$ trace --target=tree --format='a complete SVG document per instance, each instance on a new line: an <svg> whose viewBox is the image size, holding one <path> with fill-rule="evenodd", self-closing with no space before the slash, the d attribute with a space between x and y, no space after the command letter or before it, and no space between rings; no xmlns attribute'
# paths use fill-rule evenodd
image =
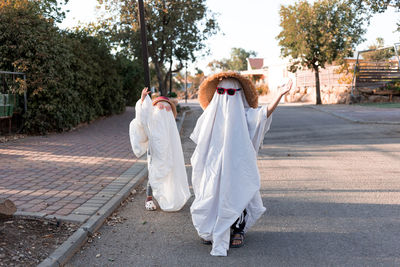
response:
<svg viewBox="0 0 400 267"><path fill-rule="evenodd" d="M352 4L356 5L357 8L361 8L367 10L369 9L373 12L377 13L381 13L387 10L388 7L393 7L399 10L400 12L400 0L355 0L357 1L352 1Z"/></svg>
<svg viewBox="0 0 400 267"><path fill-rule="evenodd" d="M213 60L207 64L207 67L211 69L212 72L215 72L220 70L223 71L229 70L229 68L226 62L227 60L228 59L224 59L220 60Z"/></svg>
<svg viewBox="0 0 400 267"><path fill-rule="evenodd" d="M228 67L230 70L234 70L239 71L248 69L247 68L247 58L251 57L255 57L257 55L255 51L249 50L251 51L246 51L245 49L241 48L233 48L232 47L230 60L228 62Z"/></svg>
<svg viewBox="0 0 400 267"><path fill-rule="evenodd" d="M352 3L357 9L362 10L365 14L366 18L369 20L372 14L377 13L382 13L386 11L390 6L398 11L396 12L400 12L400 0L354 0L356 1L352 1ZM400 20L397 24L398 27L396 31L400 31Z"/></svg>
<svg viewBox="0 0 400 267"><path fill-rule="evenodd" d="M291 57L291 62L290 71L295 72L301 67L305 67L313 70L315 74L316 98L316 103L321 105L319 73L319 69L324 67L328 64L332 64L334 61L342 63L345 57L352 56L355 46L363 41L362 36L365 32L363 24L362 12L352 6L349 2L341 0L318 0L311 4L303 0L293 5L285 6L281 6L280 12L282 32L277 36L281 50L281 55L285 57Z"/></svg>
<svg viewBox="0 0 400 267"><path fill-rule="evenodd" d="M393 48L389 48L387 49L382 49L374 51L364 53L362 56L365 60L372 61L381 61L389 59L393 56L394 56L394 50ZM370 46L369 45L369 49L374 49L383 48L384 46L384 39L379 37L376 39L376 43Z"/></svg>
<svg viewBox="0 0 400 267"><path fill-rule="evenodd" d="M52 19L56 22L61 23L62 21L65 17L65 13L70 11L64 11L62 7L62 6L66 5L69 1L70 0L40 0L36 1L42 14L43 14L48 18Z"/></svg>
<svg viewBox="0 0 400 267"><path fill-rule="evenodd" d="M210 36L214 34L218 31L218 26L213 13L208 10L204 0L196 0L184 1L178 0L166 1L152 0L145 3L145 15L149 55L155 68L160 91L162 95L166 95L167 91L167 82L170 76L174 72L179 72L184 66L184 62L194 62L196 58L195 53L204 49L205 45L204 41ZM106 28L116 46L129 51L132 56L140 57L138 6L136 0L98 0L100 6L114 14L114 16L104 17L99 23L103 29Z"/></svg>
<svg viewBox="0 0 400 267"><path fill-rule="evenodd" d="M196 72L192 78L192 88L191 86L192 92L197 91L200 85L203 81L205 78L204 72L200 69L196 68Z"/></svg>
<svg viewBox="0 0 400 267"><path fill-rule="evenodd" d="M4 0L0 2L0 8L6 8L12 6L19 7L23 6L28 7L29 5L29 10L33 11L34 13L39 14L50 20L53 22L61 22L65 17L65 12L62 7L67 4L70 0L38 0L34 1L28 0Z"/></svg>
<svg viewBox="0 0 400 267"><path fill-rule="evenodd" d="M231 70L239 71L248 69L247 68L247 58L251 57L255 57L257 55L255 51L249 50L251 51L246 51L245 49L241 48L232 48L231 51L230 58L228 59L225 58L221 60L214 60L208 63L208 67L213 71L222 70L222 71Z"/></svg>

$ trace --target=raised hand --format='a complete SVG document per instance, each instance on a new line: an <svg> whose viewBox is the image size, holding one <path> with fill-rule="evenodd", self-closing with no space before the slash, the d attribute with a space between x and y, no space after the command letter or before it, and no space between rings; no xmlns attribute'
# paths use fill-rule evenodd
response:
<svg viewBox="0 0 400 267"><path fill-rule="evenodd" d="M293 83L292 79L288 79L286 83L285 83L280 86L278 86L278 91L280 96L282 96L286 94L291 90Z"/></svg>
<svg viewBox="0 0 400 267"><path fill-rule="evenodd" d="M143 104L143 102L145 98L150 92L146 86L142 91L141 96L141 101Z"/></svg>
<svg viewBox="0 0 400 267"><path fill-rule="evenodd" d="M273 112L276 108L282 97L290 91L292 87L293 81L290 79L289 79L282 84L282 85L277 87L277 89L278 93L273 101L268 105L267 110L267 117L269 117Z"/></svg>

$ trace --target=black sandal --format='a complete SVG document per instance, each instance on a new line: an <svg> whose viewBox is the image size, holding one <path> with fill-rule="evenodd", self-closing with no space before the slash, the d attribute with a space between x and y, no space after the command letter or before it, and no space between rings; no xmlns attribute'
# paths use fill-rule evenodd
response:
<svg viewBox="0 0 400 267"><path fill-rule="evenodd" d="M202 244L206 245L210 245L213 243L210 241L206 240L202 238L201 237Z"/></svg>
<svg viewBox="0 0 400 267"><path fill-rule="evenodd" d="M244 244L244 233L235 233L231 236L230 247L233 248L239 248L243 246ZM233 241L242 241L238 244L233 244Z"/></svg>

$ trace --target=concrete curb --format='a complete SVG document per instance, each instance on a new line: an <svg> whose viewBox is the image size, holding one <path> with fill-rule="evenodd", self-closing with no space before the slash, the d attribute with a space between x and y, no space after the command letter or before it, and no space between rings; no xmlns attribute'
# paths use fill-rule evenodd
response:
<svg viewBox="0 0 400 267"><path fill-rule="evenodd" d="M75 215L71 216L71 215L66 216L62 216L58 215L57 216L51 215L45 214L47 213L29 212L22 211L18 211L13 215L17 217L17 218L28 219L38 219L55 220L65 222L76 223L78 224L83 222L87 220L90 216L86 215Z"/></svg>
<svg viewBox="0 0 400 267"><path fill-rule="evenodd" d="M188 112L186 109L184 112L183 110L182 116L178 119L177 124L178 132L180 132L183 124L183 122L185 118L187 112Z"/></svg>
<svg viewBox="0 0 400 267"><path fill-rule="evenodd" d="M124 200L128 197L133 188L134 188L144 181L148 174L147 163L144 168L127 184L93 215L59 247L54 252L38 265L38 267L53 267L64 266L68 261L81 247L91 235L101 227L108 216L110 216L120 204ZM177 122L178 132L180 132L187 111L184 111ZM21 214L19 215L28 217L32 214ZM126 175L125 173L120 176ZM143 158L142 156L139 160Z"/></svg>
<svg viewBox="0 0 400 267"><path fill-rule="evenodd" d="M336 117L339 118L355 123L364 124L379 124L396 125L400 125L400 122L382 121L368 121L358 120L342 114L339 114L333 111L323 110L325 109L315 106L304 106L322 112L327 113Z"/></svg>
<svg viewBox="0 0 400 267"><path fill-rule="evenodd" d="M93 215L72 235L59 247L47 258L38 265L38 267L50 267L63 266L75 253L84 243L90 235L92 235L96 230L100 228L108 216L119 206L122 201L128 197L132 189L141 183L147 176L147 167L146 167L138 174L118 193L109 201L94 215Z"/></svg>

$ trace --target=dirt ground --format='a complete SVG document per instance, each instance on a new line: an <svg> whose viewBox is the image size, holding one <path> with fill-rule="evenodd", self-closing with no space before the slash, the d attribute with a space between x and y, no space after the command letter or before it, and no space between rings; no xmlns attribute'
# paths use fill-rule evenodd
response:
<svg viewBox="0 0 400 267"><path fill-rule="evenodd" d="M36 266L47 257L71 235L78 227L78 225L45 220L16 218L9 217L11 218L0 218L0 266Z"/></svg>

